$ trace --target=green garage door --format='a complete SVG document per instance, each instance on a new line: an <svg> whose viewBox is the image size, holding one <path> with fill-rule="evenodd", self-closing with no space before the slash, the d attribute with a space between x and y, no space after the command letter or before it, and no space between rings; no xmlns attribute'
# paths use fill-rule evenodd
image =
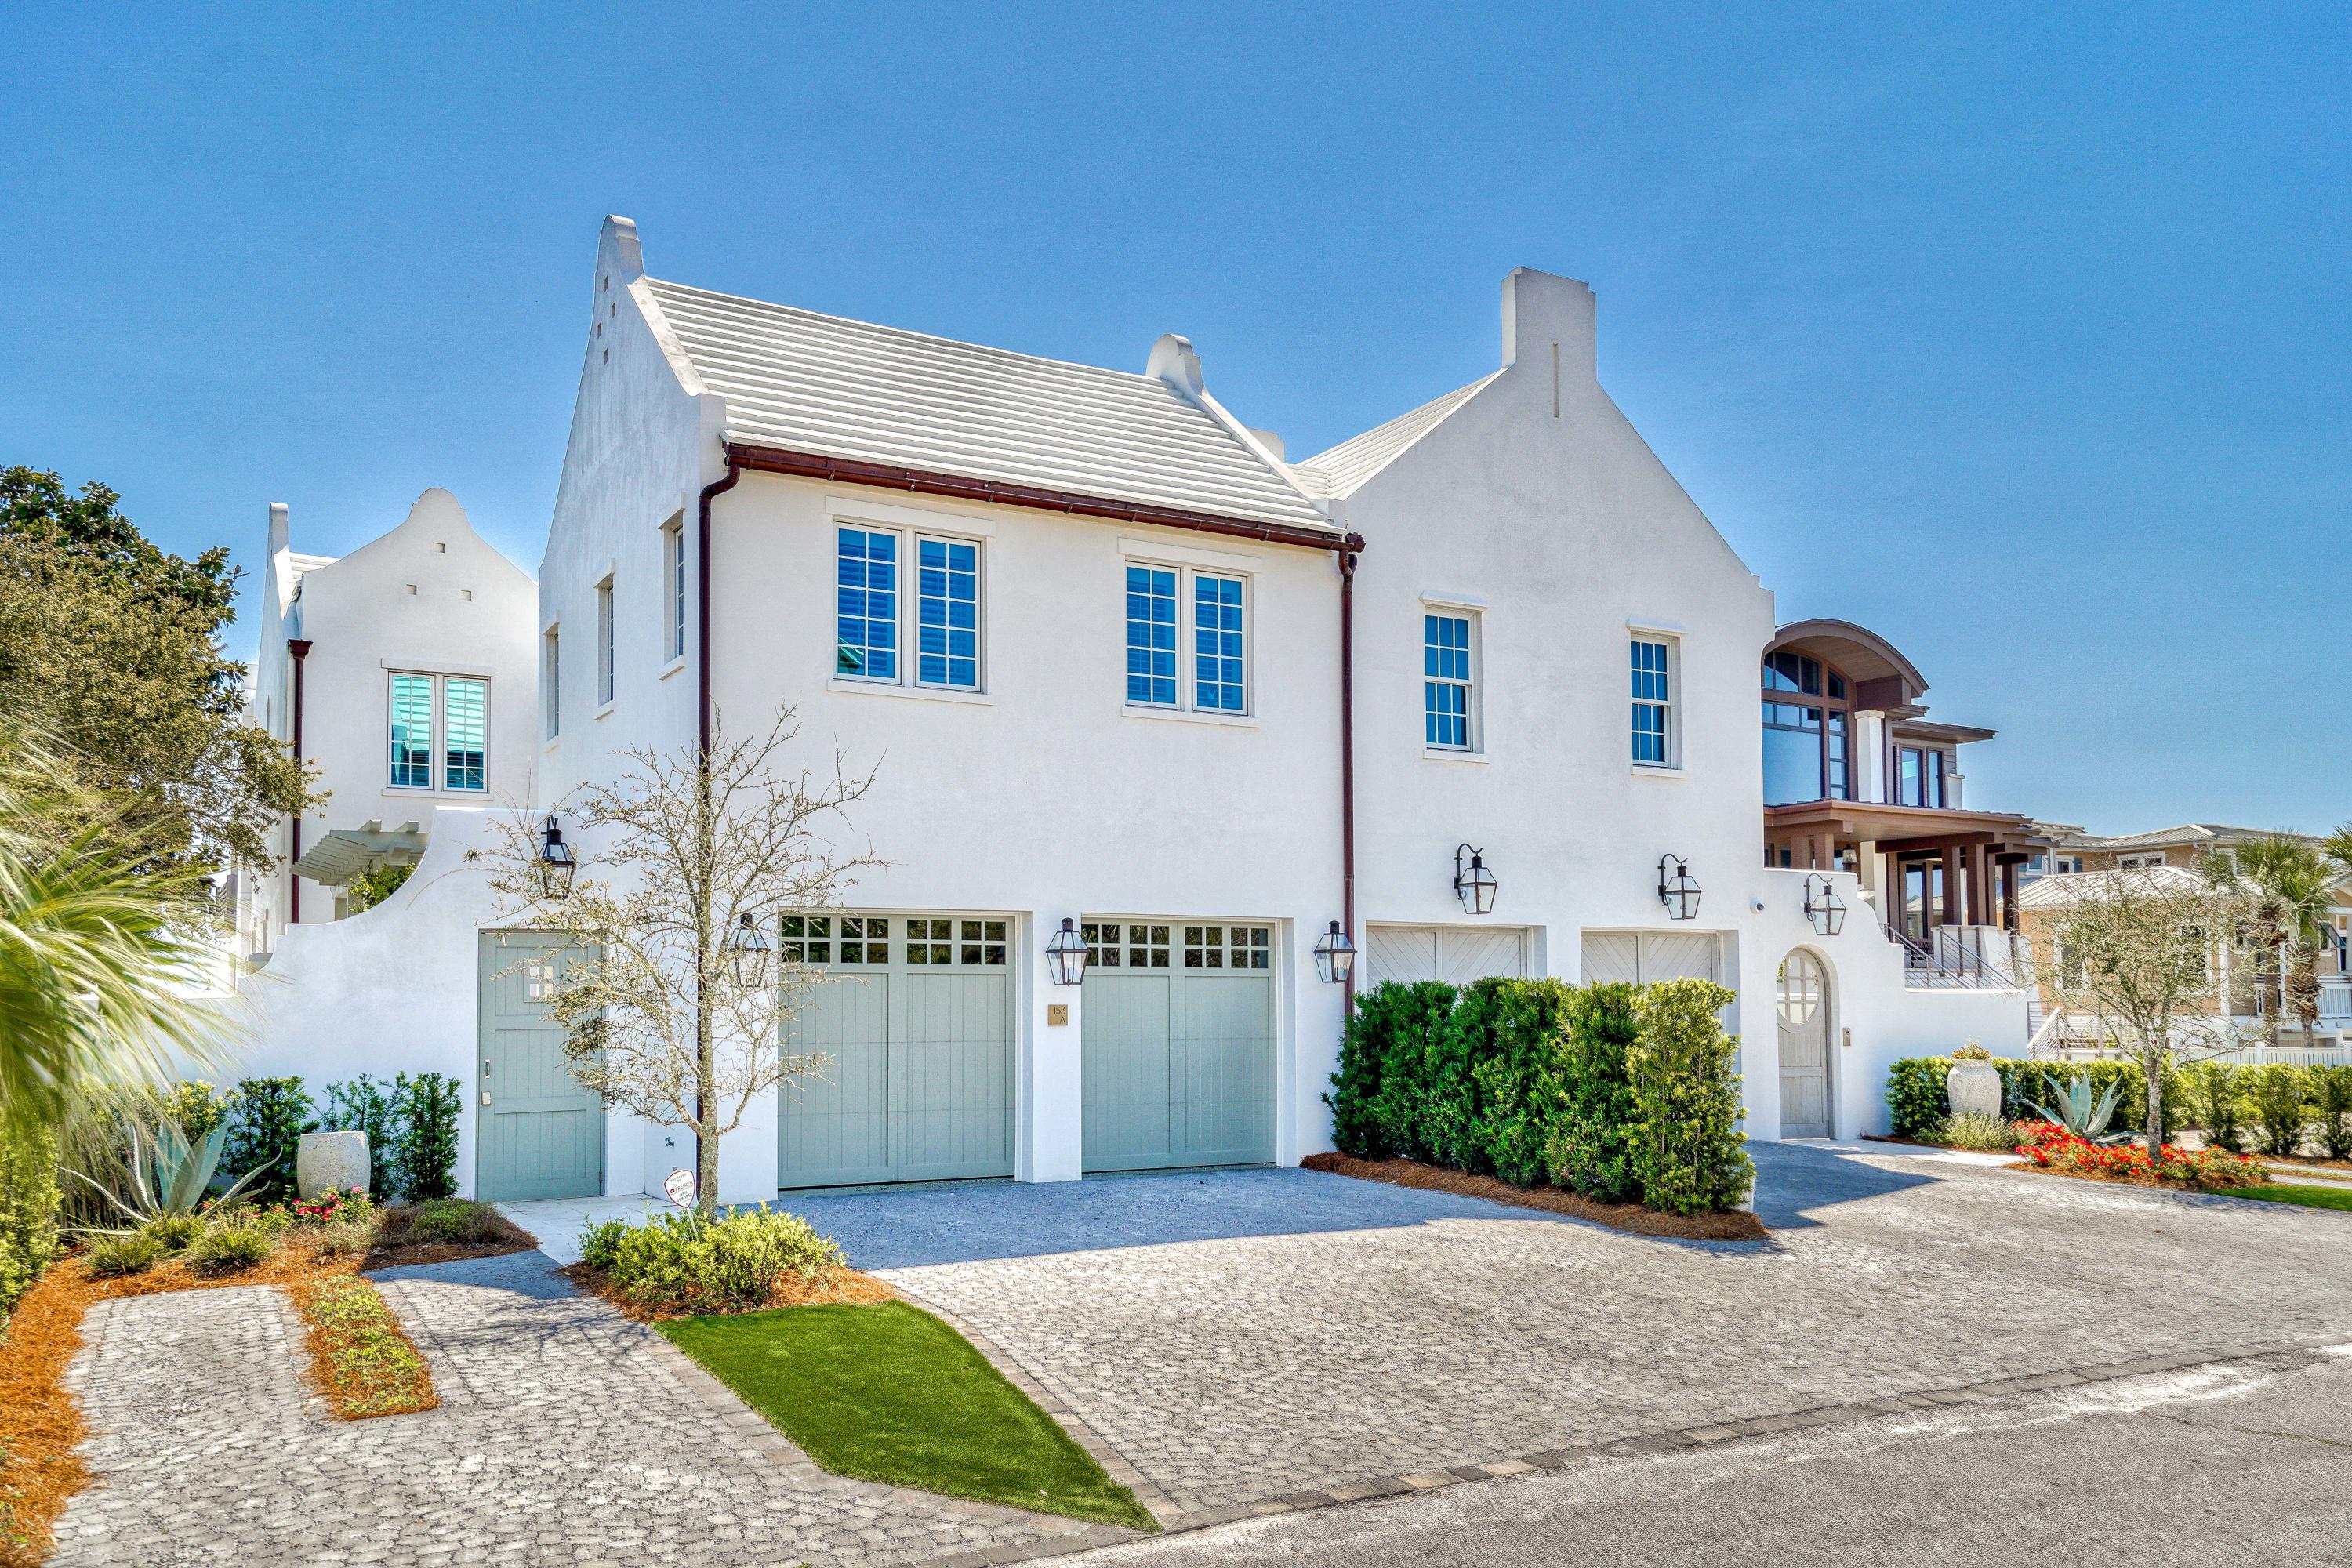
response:
<svg viewBox="0 0 2352 1568"><path fill-rule="evenodd" d="M604 1110L599 1095L583 1086L568 1069L562 1049L563 1033L547 1011L565 953L562 939L535 931L490 931L480 937L478 994L480 1075L474 1097L477 1108L476 1195L486 1201L593 1196L603 1193Z"/></svg>
<svg viewBox="0 0 2352 1568"><path fill-rule="evenodd" d="M1269 927L1254 925L1102 921L1084 928L1092 952L1082 1002L1083 1167L1089 1173L1273 1162L1274 1151L1274 1002Z"/></svg>
<svg viewBox="0 0 2352 1568"><path fill-rule="evenodd" d="M830 1058L821 1074L784 1087L778 1121L780 1188L1011 1175L1013 1166L1013 978L1005 918L986 916L900 917L849 915L786 920L781 946L785 959L820 966L830 976L783 1026L788 1051Z"/></svg>

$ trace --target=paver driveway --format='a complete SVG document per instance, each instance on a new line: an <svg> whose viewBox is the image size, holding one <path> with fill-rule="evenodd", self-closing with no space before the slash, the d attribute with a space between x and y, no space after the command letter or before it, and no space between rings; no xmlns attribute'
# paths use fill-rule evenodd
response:
<svg viewBox="0 0 2352 1568"><path fill-rule="evenodd" d="M1898 1155L1759 1144L1759 1210L1777 1234L1769 1243L1687 1244L1654 1240L1480 1202L1289 1170L794 1200L852 1258L985 1333L1187 1513L1360 1479L1512 1457L1607 1436L1756 1416L2095 1363L2260 1342L2352 1341L2352 1224L2342 1215L2161 1193Z"/></svg>

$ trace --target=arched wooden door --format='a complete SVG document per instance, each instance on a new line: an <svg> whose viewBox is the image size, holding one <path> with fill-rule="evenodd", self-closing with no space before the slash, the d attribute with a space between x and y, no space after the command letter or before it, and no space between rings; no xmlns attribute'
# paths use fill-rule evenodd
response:
<svg viewBox="0 0 2352 1568"><path fill-rule="evenodd" d="M1832 1136L1829 983L1819 959L1799 948L1789 952L1779 971L1778 997L1781 1137L1786 1138L1824 1138Z"/></svg>

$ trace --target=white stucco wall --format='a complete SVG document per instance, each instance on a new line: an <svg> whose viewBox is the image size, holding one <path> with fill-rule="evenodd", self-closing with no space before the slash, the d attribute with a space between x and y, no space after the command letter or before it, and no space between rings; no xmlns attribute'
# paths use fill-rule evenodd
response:
<svg viewBox="0 0 2352 1568"><path fill-rule="evenodd" d="M424 827L441 805L529 804L538 791L537 654L531 622L538 592L531 579L478 535L452 493L436 487L422 492L400 525L341 559L295 574L290 543L273 537L255 671L256 716L289 742L293 731L289 637L310 641L303 672L302 752L330 798L302 823L300 845L312 847L328 831L380 820L390 829L413 819ZM394 671L488 678L489 697L486 791L395 789L389 784L390 677ZM333 921L337 889L303 879L299 915L304 923ZM253 891L283 920L290 875L282 866Z"/></svg>

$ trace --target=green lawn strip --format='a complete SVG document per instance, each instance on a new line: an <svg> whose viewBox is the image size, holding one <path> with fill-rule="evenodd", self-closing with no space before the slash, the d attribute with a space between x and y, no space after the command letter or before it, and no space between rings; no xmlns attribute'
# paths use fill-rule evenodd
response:
<svg viewBox="0 0 2352 1568"><path fill-rule="evenodd" d="M2352 1212L2352 1186L2291 1184L2273 1184L2227 1189L2227 1195Z"/></svg>
<svg viewBox="0 0 2352 1568"><path fill-rule="evenodd" d="M660 1331L794 1441L821 1467L839 1474L1146 1531L1157 1531L1157 1521L1050 1417L945 1322L903 1301L869 1305L816 1305L671 1321L658 1325Z"/></svg>

